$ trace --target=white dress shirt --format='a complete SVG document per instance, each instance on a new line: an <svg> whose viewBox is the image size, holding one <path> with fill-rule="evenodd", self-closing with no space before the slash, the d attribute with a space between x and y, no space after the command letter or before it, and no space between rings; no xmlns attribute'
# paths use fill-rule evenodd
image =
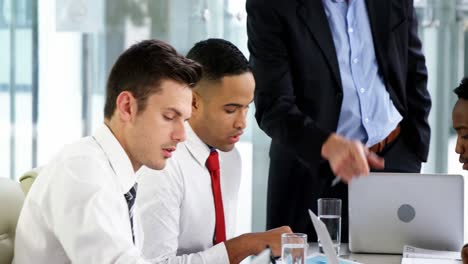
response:
<svg viewBox="0 0 468 264"><path fill-rule="evenodd" d="M135 173L130 161L124 150L112 133L104 124L97 132L94 137L86 137L73 144L67 146L42 170L32 186L26 198L19 219L16 234L14 263L36 264L75 263L95 264L114 263L150 263L143 260L141 254L142 234L138 219L134 216L135 245L132 240L128 205L123 195L136 183Z"/></svg>
<svg viewBox="0 0 468 264"><path fill-rule="evenodd" d="M159 263L212 264L229 264L229 260L224 242L213 246L213 240L215 228L215 213L210 174L205 164L210 152L209 147L198 137L187 122L186 128L187 140L177 145L177 150L173 153L173 157L169 159L165 169L161 171L151 170L145 167L138 171L139 190L136 202L139 208L140 218L145 236L143 243L143 254L146 258ZM229 152L219 152L221 187L227 238L231 238L234 234L238 192L240 183L241 167L241 161L239 152L235 149Z"/></svg>

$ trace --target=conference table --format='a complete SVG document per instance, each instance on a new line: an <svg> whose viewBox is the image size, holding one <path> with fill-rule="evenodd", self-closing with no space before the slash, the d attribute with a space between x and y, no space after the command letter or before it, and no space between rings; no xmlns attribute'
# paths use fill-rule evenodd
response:
<svg viewBox="0 0 468 264"><path fill-rule="evenodd" d="M348 245L347 243L342 243L340 249L340 258L347 259L361 263L366 264L400 264L402 259L402 255L380 254L358 254L349 252ZM308 254L318 253L318 247L317 243L310 243L309 245Z"/></svg>

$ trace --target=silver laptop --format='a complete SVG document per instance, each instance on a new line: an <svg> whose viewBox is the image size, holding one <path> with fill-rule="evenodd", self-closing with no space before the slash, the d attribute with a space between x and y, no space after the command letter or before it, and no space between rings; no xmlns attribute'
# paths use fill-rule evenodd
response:
<svg viewBox="0 0 468 264"><path fill-rule="evenodd" d="M352 181L349 186L349 247L352 252L381 253L392 253L401 254L404 244L422 248L438 250L458 251L463 247L464 223L464 181L461 175L439 175L401 173L376 173L368 176L359 178Z"/></svg>

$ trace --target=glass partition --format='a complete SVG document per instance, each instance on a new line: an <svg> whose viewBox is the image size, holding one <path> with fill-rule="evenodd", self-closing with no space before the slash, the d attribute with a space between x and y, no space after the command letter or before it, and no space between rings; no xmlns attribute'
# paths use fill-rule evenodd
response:
<svg viewBox="0 0 468 264"><path fill-rule="evenodd" d="M135 42L149 38L156 38L167 41L184 55L195 42L211 37L224 38L234 42L248 57L247 42L245 0L24 0L0 0L0 107L0 177L16 178L31 168L45 164L63 145L93 132L103 120L103 109L106 78L111 66L122 51ZM468 70L466 35L468 2L453 0L415 0L419 21L419 27L429 74L429 88L433 101L433 108L429 117L432 133L429 161L423 168L424 173L455 173L467 175L461 168L454 150L455 134L451 126L451 110L456 99L452 91ZM270 140L258 127L253 117L255 110L252 104L249 115L248 128L238 146L242 156L243 172L241 188L238 232L260 231L265 229L266 194L268 171L268 153Z"/></svg>

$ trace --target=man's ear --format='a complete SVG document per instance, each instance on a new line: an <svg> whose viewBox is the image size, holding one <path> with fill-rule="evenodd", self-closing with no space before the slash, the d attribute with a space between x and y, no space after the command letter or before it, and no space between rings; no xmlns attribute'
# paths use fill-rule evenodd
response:
<svg viewBox="0 0 468 264"><path fill-rule="evenodd" d="M196 112L198 109L199 111L201 98L200 96L197 92L193 91L192 92L192 112Z"/></svg>
<svg viewBox="0 0 468 264"><path fill-rule="evenodd" d="M138 111L136 99L134 98L132 93L128 91L122 91L118 96L116 100L116 111L120 120L126 122L131 121L134 117Z"/></svg>

